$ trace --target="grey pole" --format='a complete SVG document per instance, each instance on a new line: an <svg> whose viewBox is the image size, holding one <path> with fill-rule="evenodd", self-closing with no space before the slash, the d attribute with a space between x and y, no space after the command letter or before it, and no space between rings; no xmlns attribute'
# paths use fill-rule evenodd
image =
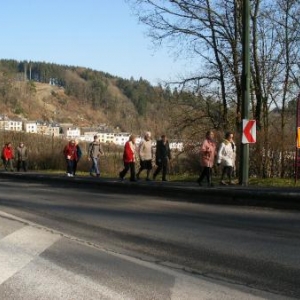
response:
<svg viewBox="0 0 300 300"><path fill-rule="evenodd" d="M242 56L243 54L242 83L242 119L249 119L249 108L250 86L250 26L250 0L243 0L243 29L242 44L243 48ZM249 144L241 144L240 161L240 170L239 183L242 185L247 186L249 182ZM242 131L242 124L241 126L241 133Z"/></svg>

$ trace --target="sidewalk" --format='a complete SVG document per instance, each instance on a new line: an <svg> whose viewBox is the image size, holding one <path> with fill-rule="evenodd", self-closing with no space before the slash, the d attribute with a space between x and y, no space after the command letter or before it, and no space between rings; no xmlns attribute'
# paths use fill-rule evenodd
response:
<svg viewBox="0 0 300 300"><path fill-rule="evenodd" d="M300 210L300 188L279 188L248 186L246 187L237 185L231 186L199 187L196 182L173 182L151 181L141 180L137 182L131 182L127 180L121 181L118 179L101 178L78 176L72 178L62 174L47 174L30 172L26 173L8 172L0 172L0 179L18 180L30 182L39 182L53 186L60 186L76 188L97 189L104 192L141 195L141 194L156 197L163 197L167 200L173 200L186 202L199 203L219 204L247 206L254 206L276 208L283 209Z"/></svg>

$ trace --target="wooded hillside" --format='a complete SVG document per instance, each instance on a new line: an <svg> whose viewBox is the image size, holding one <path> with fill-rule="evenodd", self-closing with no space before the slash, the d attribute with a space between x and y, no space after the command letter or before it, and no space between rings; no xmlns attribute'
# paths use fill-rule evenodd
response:
<svg viewBox="0 0 300 300"><path fill-rule="evenodd" d="M9 60L0 60L0 113L13 117L22 117L32 120L39 120L60 122L71 122L78 126L95 126L105 123L114 128L118 127L123 131L141 133L149 129L155 134L161 135L161 131L167 132L171 128L169 120L169 101L172 96L171 91L160 86L153 86L147 81L141 78L137 80L132 79L128 80L95 70L84 68L46 63Z"/></svg>

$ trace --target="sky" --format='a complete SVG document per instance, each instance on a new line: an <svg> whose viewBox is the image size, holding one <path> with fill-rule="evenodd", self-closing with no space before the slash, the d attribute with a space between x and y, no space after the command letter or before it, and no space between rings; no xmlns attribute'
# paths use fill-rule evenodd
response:
<svg viewBox="0 0 300 300"><path fill-rule="evenodd" d="M155 85L161 82L177 78L182 68L182 62L176 60L166 47L154 48L150 39L146 35L146 27L138 22L137 17L133 15L128 4L123 0L10 0L1 2L0 21L0 59L7 59L39 61L64 65L85 67L100 71L106 72L112 75L128 79L132 76L135 79L143 78Z"/></svg>

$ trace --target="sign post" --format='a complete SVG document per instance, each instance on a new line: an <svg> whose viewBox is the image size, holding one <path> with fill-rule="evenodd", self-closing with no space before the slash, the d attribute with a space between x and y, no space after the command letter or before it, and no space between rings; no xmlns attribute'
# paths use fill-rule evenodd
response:
<svg viewBox="0 0 300 300"><path fill-rule="evenodd" d="M295 184L300 176L300 152L299 154L300 150L300 95L299 93L297 100L296 125L296 146L295 165Z"/></svg>
<svg viewBox="0 0 300 300"><path fill-rule="evenodd" d="M242 85L242 119L249 120L249 109L250 87L250 40L250 0L243 0L243 10L242 21L243 25L242 46L243 65L242 70L242 79L241 77ZM240 162L239 183L242 185L247 186L249 182L249 143L241 143Z"/></svg>

